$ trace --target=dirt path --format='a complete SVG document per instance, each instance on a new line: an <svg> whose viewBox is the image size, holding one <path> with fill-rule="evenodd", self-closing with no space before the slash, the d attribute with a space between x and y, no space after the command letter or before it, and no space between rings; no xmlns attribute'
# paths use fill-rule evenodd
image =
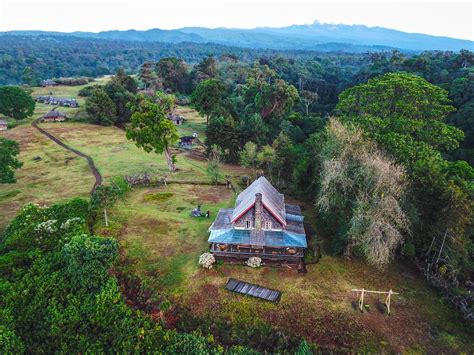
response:
<svg viewBox="0 0 474 355"><path fill-rule="evenodd" d="M95 165L93 159L89 156L69 146L53 135L44 129L37 124L41 121L42 117L32 120L32 126L35 128L41 133L57 144L66 149L81 157L85 158L87 161L90 169L95 178L95 182L91 192L95 190L97 186L101 185L103 180L101 175L99 171Z"/></svg>

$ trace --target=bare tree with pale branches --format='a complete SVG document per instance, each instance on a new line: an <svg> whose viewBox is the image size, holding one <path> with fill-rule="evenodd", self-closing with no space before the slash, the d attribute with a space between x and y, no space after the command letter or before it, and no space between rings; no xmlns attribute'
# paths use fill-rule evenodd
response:
<svg viewBox="0 0 474 355"><path fill-rule="evenodd" d="M370 264L382 269L392 260L395 250L403 241L403 235L410 233L410 221L401 206L407 187L404 168L393 161L382 153L374 144L365 139L361 130L343 125L335 119L330 119L325 134L325 139L320 155L322 166L320 177L320 184L321 188L315 204L319 210L326 213L330 211L344 214L348 223L347 242L344 252L346 256L350 257L354 248L358 248Z"/></svg>

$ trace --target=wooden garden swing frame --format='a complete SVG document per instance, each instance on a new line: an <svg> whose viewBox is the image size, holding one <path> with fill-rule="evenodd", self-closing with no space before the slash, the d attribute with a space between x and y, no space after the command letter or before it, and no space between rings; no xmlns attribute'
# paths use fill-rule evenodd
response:
<svg viewBox="0 0 474 355"><path fill-rule="evenodd" d="M384 294L388 295L385 299L385 304L387 308L388 314L389 316L391 311L390 304L392 295L397 295L400 293L394 292L393 292L391 288L388 292L384 291L379 291L367 290L363 288L361 289L353 289L350 291L355 292L360 292L360 295L358 303L359 305L359 309L362 313L364 306L364 297L365 293Z"/></svg>

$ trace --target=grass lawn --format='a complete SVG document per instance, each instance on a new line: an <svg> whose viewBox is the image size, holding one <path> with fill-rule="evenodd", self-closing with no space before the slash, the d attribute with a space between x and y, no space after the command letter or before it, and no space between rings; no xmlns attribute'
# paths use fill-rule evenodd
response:
<svg viewBox="0 0 474 355"><path fill-rule="evenodd" d="M132 142L126 139L124 130L111 126L105 127L71 122L59 123L48 123L40 125L71 146L91 156L106 181L113 176L122 175L128 175L146 172L160 176L170 176L170 179L179 180L209 181L206 174L206 163L201 160L194 159L185 152L175 150L178 171L170 175L163 155L154 153L147 153Z"/></svg>
<svg viewBox="0 0 474 355"><path fill-rule="evenodd" d="M175 149L178 170L174 174L169 173L164 156L154 153L147 153L135 146L133 142L126 139L124 131L114 126L100 126L74 122L66 122L62 123L44 123L40 125L71 146L91 156L106 181L111 177L119 175L128 175L146 172L160 176L169 176L171 180L192 181L208 181L206 170L206 162L202 159L197 158L185 150ZM179 107L178 111L188 119L185 124L178 126L178 135L190 135L196 131L199 137L204 137L204 128L205 118L200 117L197 112L188 107Z"/></svg>
<svg viewBox="0 0 474 355"><path fill-rule="evenodd" d="M125 201L118 203L116 208L111 211L111 228L100 227L96 232L100 234L110 234L124 237L119 237L127 253L136 263L136 270L141 278L155 288L164 288L172 295L182 295L189 286L187 282L188 277L199 272L196 261L199 256L207 247L207 240L202 236L206 234L212 219L203 218L193 218L189 215L192 209L201 204L203 212L210 210L211 216L215 216L219 208L228 207L233 195L232 191L220 186L206 186L182 184L171 184L166 187L158 188L135 188Z"/></svg>
<svg viewBox="0 0 474 355"><path fill-rule="evenodd" d="M34 128L30 126L20 126L7 131L0 132L0 136L17 141L20 145L19 159L24 165L16 171L17 182L13 184L0 184L0 234L9 222L24 204L31 202L42 204L49 204L60 200L77 196L88 196L94 181L85 160L65 150L42 135Z"/></svg>
<svg viewBox="0 0 474 355"><path fill-rule="evenodd" d="M197 262L199 255L208 249L207 236L212 219L190 217L189 212L198 204L202 204L204 210L210 209L213 218L219 208L231 206L234 200L234 194L222 187L183 185L172 185L161 188L138 188L129 193L125 201L118 203L111 213L112 226L106 229L99 221L96 233L115 236L119 239L128 263L127 270L140 278L145 286L153 291L157 297L165 298L173 303L176 317L180 317L179 310L185 309L202 324L211 324L208 328L219 339L240 338L242 334L259 334L270 328L295 338L303 337L325 349L341 350L356 349L363 351L450 353L469 350L469 335L458 317L458 313L440 300L440 296L421 279L412 268L398 264L383 272L376 271L362 262L325 255L318 264L308 265L308 274L301 274L284 268L268 267L253 269L239 265L220 264L209 270L200 269ZM277 289L283 293L280 303L274 304L229 293L224 288L227 279L231 277ZM367 312L361 313L353 308L357 297L349 290L362 287L374 290L393 290L402 294L392 298L392 315L384 314L383 297L366 296ZM307 214L307 221L314 221L314 216Z"/></svg>

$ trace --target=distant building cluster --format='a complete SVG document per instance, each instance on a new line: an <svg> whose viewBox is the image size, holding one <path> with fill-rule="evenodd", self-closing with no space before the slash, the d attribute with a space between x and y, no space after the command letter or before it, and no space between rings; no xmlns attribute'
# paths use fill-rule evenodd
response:
<svg viewBox="0 0 474 355"><path fill-rule="evenodd" d="M64 98L56 97L49 95L45 95L47 96L40 96L36 97L36 101L41 103L59 106L70 107L75 108L79 106L78 102L73 98Z"/></svg>

